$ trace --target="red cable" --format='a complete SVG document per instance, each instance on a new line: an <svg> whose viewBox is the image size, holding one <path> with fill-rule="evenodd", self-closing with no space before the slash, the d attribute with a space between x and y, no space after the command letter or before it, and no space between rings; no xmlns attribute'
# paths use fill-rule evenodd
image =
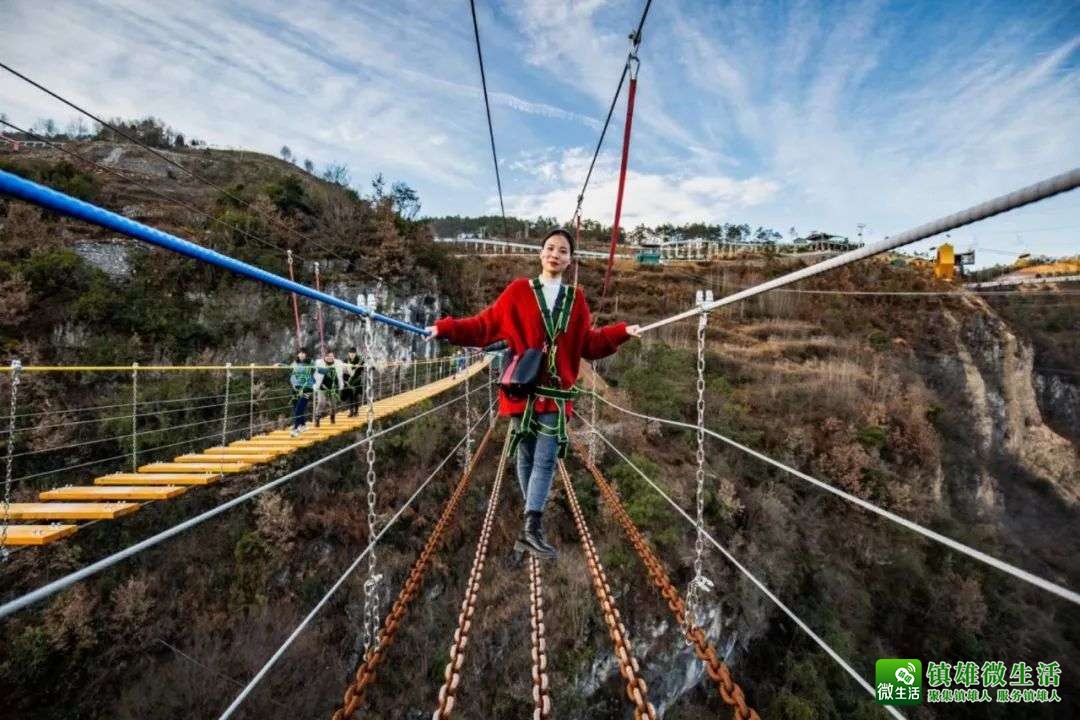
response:
<svg viewBox="0 0 1080 720"><path fill-rule="evenodd" d="M292 301L294 313L296 340L295 348L298 353L301 348L301 331L298 307L298 300L296 292L292 293ZM291 249L287 253L287 262L290 280L295 282L292 255Z"/></svg>
<svg viewBox="0 0 1080 720"><path fill-rule="evenodd" d="M609 288L617 242L619 237L619 228L627 169L637 79L632 76L629 83L626 120L624 128L624 134L620 172L614 220L612 229L610 249L602 292L602 296L606 296Z"/></svg>
<svg viewBox="0 0 1080 720"><path fill-rule="evenodd" d="M324 335L324 324L323 319L322 304L318 303L316 306L317 321L320 341L320 356L326 355L326 349ZM320 276L319 269L319 263L316 262L314 266L314 274L316 290L321 292Z"/></svg>

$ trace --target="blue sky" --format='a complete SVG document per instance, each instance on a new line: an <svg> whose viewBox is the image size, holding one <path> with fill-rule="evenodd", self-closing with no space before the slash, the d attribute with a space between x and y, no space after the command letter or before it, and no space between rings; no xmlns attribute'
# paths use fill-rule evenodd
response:
<svg viewBox="0 0 1080 720"><path fill-rule="evenodd" d="M897 232L1080 164L1080 6L1073 2L780 3L655 0L645 31L623 226L641 222L736 221L805 233L815 228L852 236L863 222L869 239ZM498 210L467 2L329 2L57 2L5 1L0 28L0 58L104 116L157 115L187 133L217 144L276 152L283 144L320 165L343 161L360 187L378 171L418 189L425 214L475 214ZM508 213L569 217L643 2L623 0L477 0ZM1073 193L961 231L954 239L980 249L980 264L1006 259L1019 250L1060 254L1080 252L1080 195ZM611 223L624 106L622 102L584 206L585 216ZM48 116L66 123L74 113L5 73L0 78L0 110L22 124Z"/></svg>

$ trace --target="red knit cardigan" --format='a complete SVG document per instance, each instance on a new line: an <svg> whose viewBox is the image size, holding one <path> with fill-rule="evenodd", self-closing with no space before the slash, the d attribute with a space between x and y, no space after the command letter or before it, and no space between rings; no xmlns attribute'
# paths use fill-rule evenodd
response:
<svg viewBox="0 0 1080 720"><path fill-rule="evenodd" d="M546 341L543 319L529 278L518 278L511 282L494 303L473 317L457 319L447 317L436 321L437 335L457 345L482 347L504 339L515 357L528 348L542 349ZM621 344L630 338L626 331L626 323L622 322L596 329L591 328L591 315L583 291L578 287L566 331L558 338L556 364L561 388L570 388L577 380L581 359L599 359L614 353ZM522 415L526 400L511 398L499 392L499 415L504 416ZM547 398L537 398L534 408L537 413L556 412L555 402ZM572 402L568 401L566 407L568 416L572 413Z"/></svg>

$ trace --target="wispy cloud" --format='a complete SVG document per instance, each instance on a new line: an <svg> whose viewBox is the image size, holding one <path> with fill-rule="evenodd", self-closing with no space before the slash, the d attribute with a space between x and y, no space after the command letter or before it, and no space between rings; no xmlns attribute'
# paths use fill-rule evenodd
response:
<svg viewBox="0 0 1080 720"><path fill-rule="evenodd" d="M625 215L628 223L706 219L851 233L859 221L886 235L1073 166L1080 157L1080 8L1065 0L1019 6L1000 0L968 5L877 1L714 4L705 0L655 2L644 33ZM212 141L275 152L283 144L320 163L346 161L359 181L380 171L415 185L429 213L470 213L494 208L494 185L468 7L417 0L357 3L317 0L299 5L279 0L237 4L201 0L169 5L124 0L42 3L14 0L6 5L0 40L5 60L106 115L157 114L184 131ZM573 206L643 4L604 0L522 0L478 4L495 128L509 210L567 217ZM962 237L1023 232L1026 249L1075 252L1074 233L1046 228L1080 227L1080 203L1068 196L980 225ZM585 204L586 215L610 222L624 105L620 101ZM47 116L66 121L71 112L10 77L0 76L0 108L23 123Z"/></svg>

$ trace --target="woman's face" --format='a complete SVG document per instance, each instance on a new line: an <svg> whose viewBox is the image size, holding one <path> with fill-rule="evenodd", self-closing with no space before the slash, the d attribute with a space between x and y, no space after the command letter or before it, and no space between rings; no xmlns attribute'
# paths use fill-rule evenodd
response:
<svg viewBox="0 0 1080 720"><path fill-rule="evenodd" d="M545 271L556 274L561 274L569 267L572 257L570 243L560 235L553 235L545 240L540 255L542 267Z"/></svg>

